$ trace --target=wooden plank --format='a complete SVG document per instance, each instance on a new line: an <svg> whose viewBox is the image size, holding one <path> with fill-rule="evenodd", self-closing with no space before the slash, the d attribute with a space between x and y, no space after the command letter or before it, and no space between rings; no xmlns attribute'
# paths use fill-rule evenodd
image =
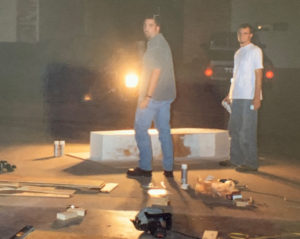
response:
<svg viewBox="0 0 300 239"><path fill-rule="evenodd" d="M102 238L98 235L94 235L91 231L91 233L78 232L74 233L75 232L54 231L48 231L50 230L45 231L39 230L38 229L26 236L26 239L69 239L97 239Z"/></svg>
<svg viewBox="0 0 300 239"><path fill-rule="evenodd" d="M57 189L54 187L45 187L31 186L27 185L29 186L23 186L16 189L16 190L20 191L33 192L45 193L56 194L65 194L67 195L74 194L76 190L61 189Z"/></svg>
<svg viewBox="0 0 300 239"><path fill-rule="evenodd" d="M202 239L217 239L218 237L218 231L205 230L203 234Z"/></svg>
<svg viewBox="0 0 300 239"><path fill-rule="evenodd" d="M16 187L0 187L0 191L13 191L17 189Z"/></svg>
<svg viewBox="0 0 300 239"><path fill-rule="evenodd" d="M100 192L104 192L106 193L110 192L118 186L118 183L106 183L105 186L100 189Z"/></svg>
<svg viewBox="0 0 300 239"><path fill-rule="evenodd" d="M42 197L59 198L70 198L70 195L62 194L55 194L45 193L29 192L13 193L6 193L2 192L4 193L0 193L0 196L5 196L22 197Z"/></svg>
<svg viewBox="0 0 300 239"><path fill-rule="evenodd" d="M100 180L90 180L82 178L78 179L79 178L44 178L20 177L12 177L14 176L6 177L2 177L2 175L0 175L0 184L2 183L8 185L18 184L18 185L22 186L26 185L37 186L61 187L74 188L94 188L99 189L103 187L104 185L104 181Z"/></svg>
<svg viewBox="0 0 300 239"><path fill-rule="evenodd" d="M104 183L102 180L101 183L97 184L82 183L78 183L64 182L58 183L60 182L48 182L30 181L21 181L20 184L23 185L41 186L52 186L59 187L76 188L101 188L101 187Z"/></svg>
<svg viewBox="0 0 300 239"><path fill-rule="evenodd" d="M0 182L0 187L19 187L20 186L18 182Z"/></svg>

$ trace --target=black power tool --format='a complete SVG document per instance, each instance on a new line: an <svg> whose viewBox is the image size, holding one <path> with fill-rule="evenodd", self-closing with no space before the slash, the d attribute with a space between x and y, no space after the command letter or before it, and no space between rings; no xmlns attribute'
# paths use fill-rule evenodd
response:
<svg viewBox="0 0 300 239"><path fill-rule="evenodd" d="M147 207L143 209L136 215L135 220L131 220L133 223L136 229L139 230L144 231L151 234L152 235L157 238L162 238L166 237L167 233L167 230L170 230L172 226L172 214L170 213L166 213L161 209L159 208Z"/></svg>

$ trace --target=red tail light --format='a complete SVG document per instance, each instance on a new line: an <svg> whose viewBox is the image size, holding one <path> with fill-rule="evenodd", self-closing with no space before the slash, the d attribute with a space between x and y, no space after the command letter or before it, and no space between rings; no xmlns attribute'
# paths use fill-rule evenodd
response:
<svg viewBox="0 0 300 239"><path fill-rule="evenodd" d="M265 77L268 79L272 79L274 76L274 72L270 70L265 72Z"/></svg>
<svg viewBox="0 0 300 239"><path fill-rule="evenodd" d="M213 75L213 70L210 68L206 68L206 70L204 72L205 76L210 77Z"/></svg>

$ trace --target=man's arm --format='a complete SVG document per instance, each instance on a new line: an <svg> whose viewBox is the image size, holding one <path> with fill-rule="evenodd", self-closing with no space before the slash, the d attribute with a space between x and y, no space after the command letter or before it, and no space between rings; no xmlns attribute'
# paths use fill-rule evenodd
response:
<svg viewBox="0 0 300 239"><path fill-rule="evenodd" d="M147 89L147 94L145 98L141 101L139 107L142 109L146 108L148 106L150 99L151 99L157 85L158 80L160 75L161 70L159 68L155 68L152 72L150 77L148 91Z"/></svg>
<svg viewBox="0 0 300 239"><path fill-rule="evenodd" d="M261 97L262 83L263 73L263 69L256 69L255 72L255 89L253 101L254 110L258 110L260 108L261 104Z"/></svg>

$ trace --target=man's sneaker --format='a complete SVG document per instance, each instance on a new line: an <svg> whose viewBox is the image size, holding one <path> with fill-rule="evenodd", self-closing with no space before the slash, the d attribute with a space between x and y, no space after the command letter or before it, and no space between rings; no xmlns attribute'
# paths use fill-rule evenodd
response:
<svg viewBox="0 0 300 239"><path fill-rule="evenodd" d="M242 166L238 166L236 169L236 171L241 172L254 172L259 170L256 168L244 165L240 165Z"/></svg>
<svg viewBox="0 0 300 239"><path fill-rule="evenodd" d="M152 171L150 171L144 170L138 167L134 168L132 168L128 169L127 174L128 177L151 177L152 175Z"/></svg>
<svg viewBox="0 0 300 239"><path fill-rule="evenodd" d="M164 172L164 176L168 178L173 178L174 177L173 172L174 171L166 171L166 169Z"/></svg>
<svg viewBox="0 0 300 239"><path fill-rule="evenodd" d="M219 164L220 166L227 167L235 166L236 165L232 164L230 160L223 160L225 161L220 161Z"/></svg>

